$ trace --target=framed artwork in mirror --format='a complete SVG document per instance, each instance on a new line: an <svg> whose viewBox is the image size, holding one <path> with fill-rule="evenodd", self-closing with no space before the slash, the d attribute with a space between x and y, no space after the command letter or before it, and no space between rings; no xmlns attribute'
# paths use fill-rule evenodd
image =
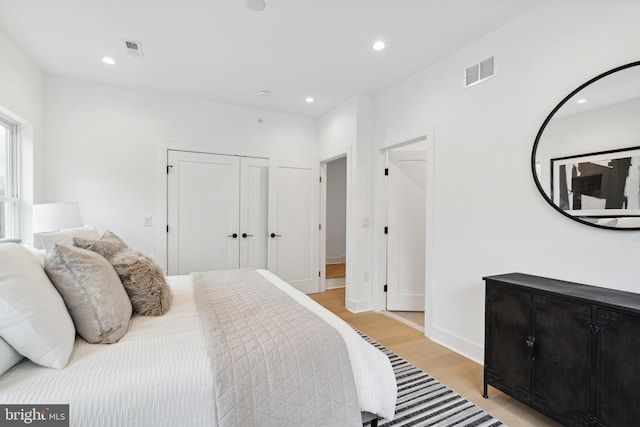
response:
<svg viewBox="0 0 640 427"><path fill-rule="evenodd" d="M637 217L640 224L640 146L569 156L551 159L551 194L554 204L572 216L587 217L594 219L601 219L599 223L608 224L615 219L626 217Z"/></svg>

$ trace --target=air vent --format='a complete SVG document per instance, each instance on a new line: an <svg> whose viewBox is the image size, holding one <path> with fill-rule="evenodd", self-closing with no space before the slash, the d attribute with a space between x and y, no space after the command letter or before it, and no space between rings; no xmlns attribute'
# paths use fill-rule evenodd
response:
<svg viewBox="0 0 640 427"><path fill-rule="evenodd" d="M482 82L494 76L495 76L496 70L494 56L480 62L469 67L465 69L464 87L467 88Z"/></svg>
<svg viewBox="0 0 640 427"><path fill-rule="evenodd" d="M130 40L124 40L125 45L128 52L133 57L142 59L144 56L141 43L142 42Z"/></svg>

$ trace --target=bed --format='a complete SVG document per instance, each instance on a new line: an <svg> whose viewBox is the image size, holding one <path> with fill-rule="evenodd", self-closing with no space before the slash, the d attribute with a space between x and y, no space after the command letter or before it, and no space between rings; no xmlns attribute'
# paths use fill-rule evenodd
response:
<svg viewBox="0 0 640 427"><path fill-rule="evenodd" d="M323 425L358 425L362 423L361 413L371 413L382 418L393 419L397 392L395 378L388 358L361 338L350 326L269 271L246 269L167 277L173 298L170 309L161 316L132 315L125 334L114 344L92 344L77 336L67 365L60 370L44 367L24 358L0 376L0 404L69 404L69 417L71 426L146 426ZM333 347L328 348L328 336L335 333L340 339L330 346L347 348L340 357ZM291 342L277 331L297 330L303 332ZM286 362L268 362L273 354ZM208 309L203 300L214 301L214 307ZM305 311L300 321L292 313ZM268 299L272 299L275 306L268 308ZM263 290L254 295L256 287Z"/></svg>

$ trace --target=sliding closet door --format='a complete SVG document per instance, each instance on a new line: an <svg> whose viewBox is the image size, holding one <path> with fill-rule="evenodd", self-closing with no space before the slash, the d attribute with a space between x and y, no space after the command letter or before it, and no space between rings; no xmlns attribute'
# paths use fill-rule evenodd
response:
<svg viewBox="0 0 640 427"><path fill-rule="evenodd" d="M241 237L239 233L240 204L239 195L239 157L169 150L168 203L168 273L172 275L203 271L234 268L239 266L239 244Z"/></svg>
<svg viewBox="0 0 640 427"><path fill-rule="evenodd" d="M268 240L268 195L269 161L265 159L243 157L240 161L240 168L241 172L240 181L240 267L248 267L265 269L269 266L267 262Z"/></svg>
<svg viewBox="0 0 640 427"><path fill-rule="evenodd" d="M319 208L318 204L319 184L319 165L314 162L277 162L271 161L269 173L269 270L305 293L319 292L318 246L319 242Z"/></svg>

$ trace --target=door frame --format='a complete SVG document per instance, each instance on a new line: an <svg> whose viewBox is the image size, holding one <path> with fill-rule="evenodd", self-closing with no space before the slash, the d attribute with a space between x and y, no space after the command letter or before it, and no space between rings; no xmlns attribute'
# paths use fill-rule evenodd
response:
<svg viewBox="0 0 640 427"><path fill-rule="evenodd" d="M374 188L378 189L374 193L374 218L378 218L374 222L375 231L373 236L374 258L374 276L372 293L373 299L373 311L380 312L386 310L384 286L386 279L386 265L387 261L386 244L387 238L384 232L384 228L387 224L387 209L386 180L383 172L386 167L387 151L420 142L426 141L426 223L425 262L425 321L424 334L429 337L432 333L433 303L432 293L434 246L434 147L433 129L429 129L427 132L412 138L401 141L390 141L383 147L377 150L374 155Z"/></svg>
<svg viewBox="0 0 640 427"><path fill-rule="evenodd" d="M319 240L319 266L321 267L320 286L320 292L326 291L326 214L327 206L326 202L327 178L327 163L346 156L346 249L345 300L345 307L348 307L349 293L349 277L353 277L353 255L351 251L354 246L355 238L352 234L353 229L352 224L351 184L352 156L352 150L350 145L345 150L335 153L330 156L320 160L320 198L319 202L320 214L320 222L321 226ZM351 263L347 262L351 259Z"/></svg>

